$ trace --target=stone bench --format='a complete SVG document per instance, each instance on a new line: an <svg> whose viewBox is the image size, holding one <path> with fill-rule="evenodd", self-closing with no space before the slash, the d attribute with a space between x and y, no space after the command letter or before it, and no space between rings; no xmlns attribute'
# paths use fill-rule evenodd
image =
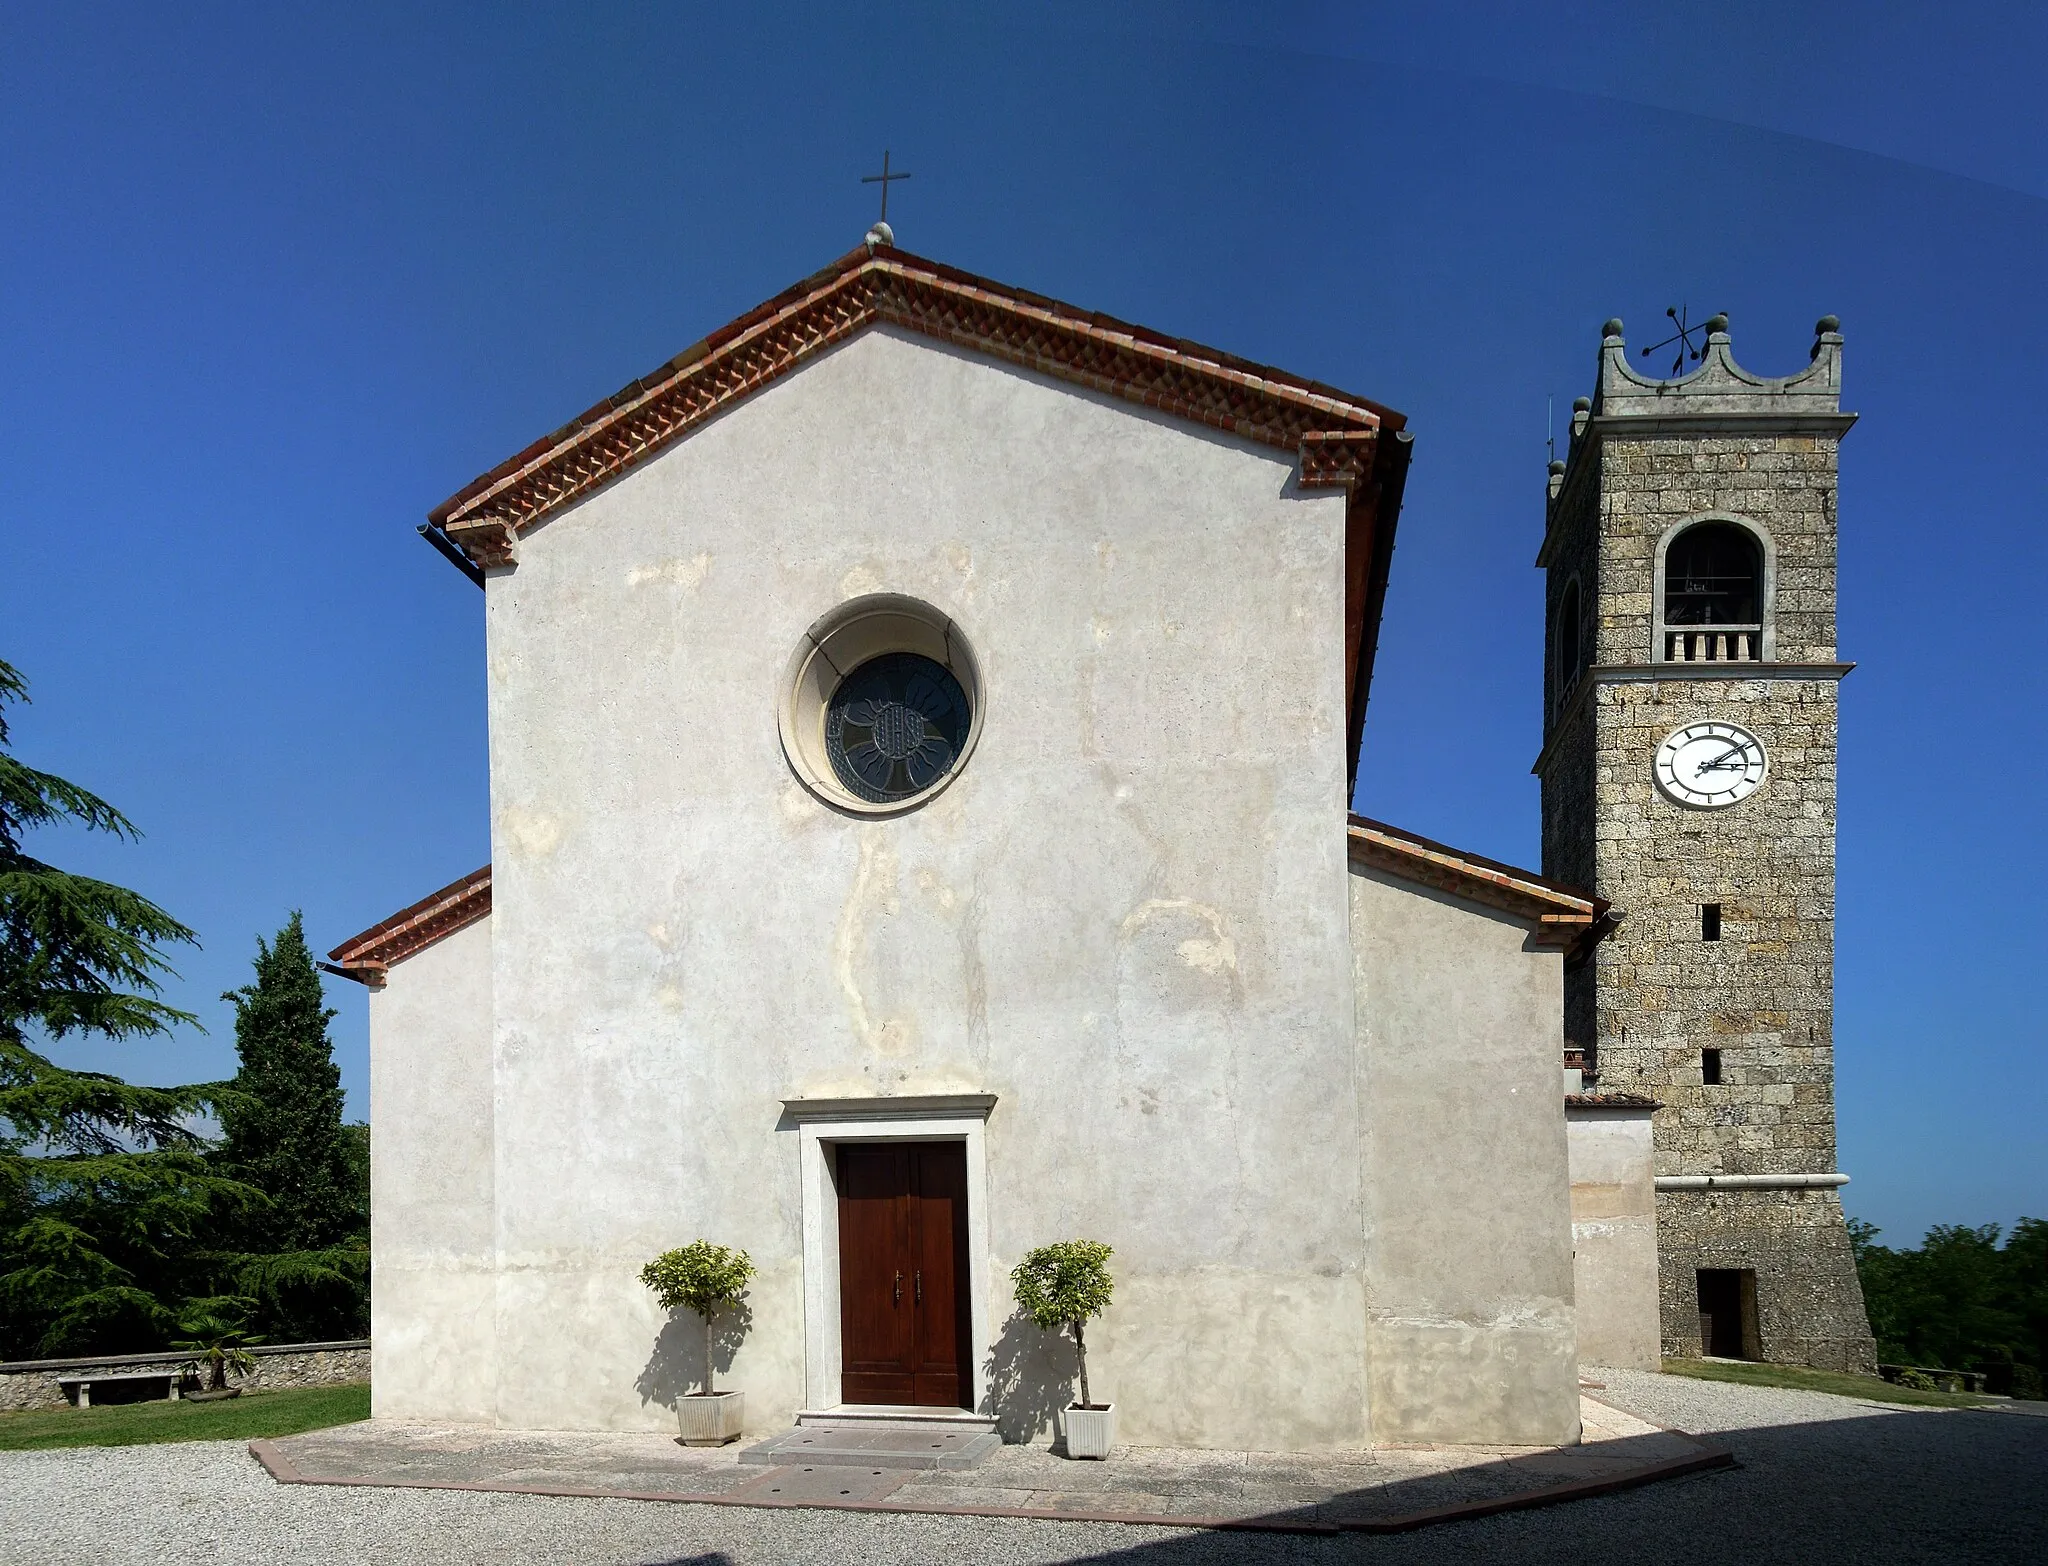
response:
<svg viewBox="0 0 2048 1566"><path fill-rule="evenodd" d="M1897 1384L1906 1373L1912 1372L1929 1378L1940 1391L1984 1394L1988 1373L1971 1371L1960 1371L1931 1367L1880 1364L1878 1368L1881 1379Z"/></svg>
<svg viewBox="0 0 2048 1566"><path fill-rule="evenodd" d="M79 1408L92 1407L92 1394L95 1387L138 1387L151 1382L163 1388L161 1399L139 1398L122 1398L115 1401L178 1400L183 1368L168 1368L163 1370L63 1376L57 1377L59 1385Z"/></svg>

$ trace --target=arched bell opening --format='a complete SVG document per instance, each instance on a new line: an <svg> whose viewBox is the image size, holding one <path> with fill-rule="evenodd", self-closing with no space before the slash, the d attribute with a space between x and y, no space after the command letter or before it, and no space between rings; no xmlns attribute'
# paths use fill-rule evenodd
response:
<svg viewBox="0 0 2048 1566"><path fill-rule="evenodd" d="M1749 523L1716 517L1681 524L1660 545L1657 575L1657 661L1755 662L1771 657L1771 552L1767 537Z"/></svg>
<svg viewBox="0 0 2048 1566"><path fill-rule="evenodd" d="M1560 708L1575 689L1582 668L1584 653L1583 605L1579 580L1575 576L1567 583L1559 600L1553 645L1554 699Z"/></svg>

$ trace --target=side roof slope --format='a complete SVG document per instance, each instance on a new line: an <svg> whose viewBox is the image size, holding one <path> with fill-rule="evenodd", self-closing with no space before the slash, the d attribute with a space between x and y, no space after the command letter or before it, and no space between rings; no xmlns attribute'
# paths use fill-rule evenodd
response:
<svg viewBox="0 0 2048 1566"><path fill-rule="evenodd" d="M1537 944L1559 947L1575 953L1597 943L1612 927L1607 900L1538 874L1449 847L1383 823L1353 814L1348 819L1348 854L1351 859L1419 885L1426 886L1508 913L1535 926Z"/></svg>
<svg viewBox="0 0 2048 1566"><path fill-rule="evenodd" d="M1464 852L1353 814L1347 824L1349 857L1406 880L1507 912L1535 926L1539 943L1578 952L1602 939L1612 925L1607 901L1536 874ZM389 968L488 915L491 909L491 868L488 864L338 945L329 954L332 972L380 988Z"/></svg>
<svg viewBox="0 0 2048 1566"><path fill-rule="evenodd" d="M488 864L341 943L328 953L329 971L381 989L389 968L487 916L491 910L492 867Z"/></svg>

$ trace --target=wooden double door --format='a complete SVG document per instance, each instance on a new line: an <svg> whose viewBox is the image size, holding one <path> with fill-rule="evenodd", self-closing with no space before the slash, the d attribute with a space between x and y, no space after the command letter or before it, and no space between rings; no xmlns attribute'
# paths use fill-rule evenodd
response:
<svg viewBox="0 0 2048 1566"><path fill-rule="evenodd" d="M839 1145L837 1158L843 1402L965 1408L972 1390L967 1247L967 1194L964 1144L956 1142Z"/></svg>

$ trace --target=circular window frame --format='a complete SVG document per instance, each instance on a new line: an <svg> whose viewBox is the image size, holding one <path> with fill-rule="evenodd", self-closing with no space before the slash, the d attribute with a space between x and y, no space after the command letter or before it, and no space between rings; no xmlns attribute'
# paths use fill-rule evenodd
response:
<svg viewBox="0 0 2048 1566"><path fill-rule="evenodd" d="M868 818L890 817L918 809L947 788L963 772L978 742L985 718L985 695L979 663L965 635L949 617L927 603L901 594L872 594L844 602L815 621L802 636L786 667L778 709L778 725L785 758L801 784L820 801L845 814ZM896 653L917 654L943 666L959 683L969 705L969 729L952 766L925 789L906 798L879 803L861 798L839 780L826 747L825 722L828 704L844 679L875 658Z"/></svg>

